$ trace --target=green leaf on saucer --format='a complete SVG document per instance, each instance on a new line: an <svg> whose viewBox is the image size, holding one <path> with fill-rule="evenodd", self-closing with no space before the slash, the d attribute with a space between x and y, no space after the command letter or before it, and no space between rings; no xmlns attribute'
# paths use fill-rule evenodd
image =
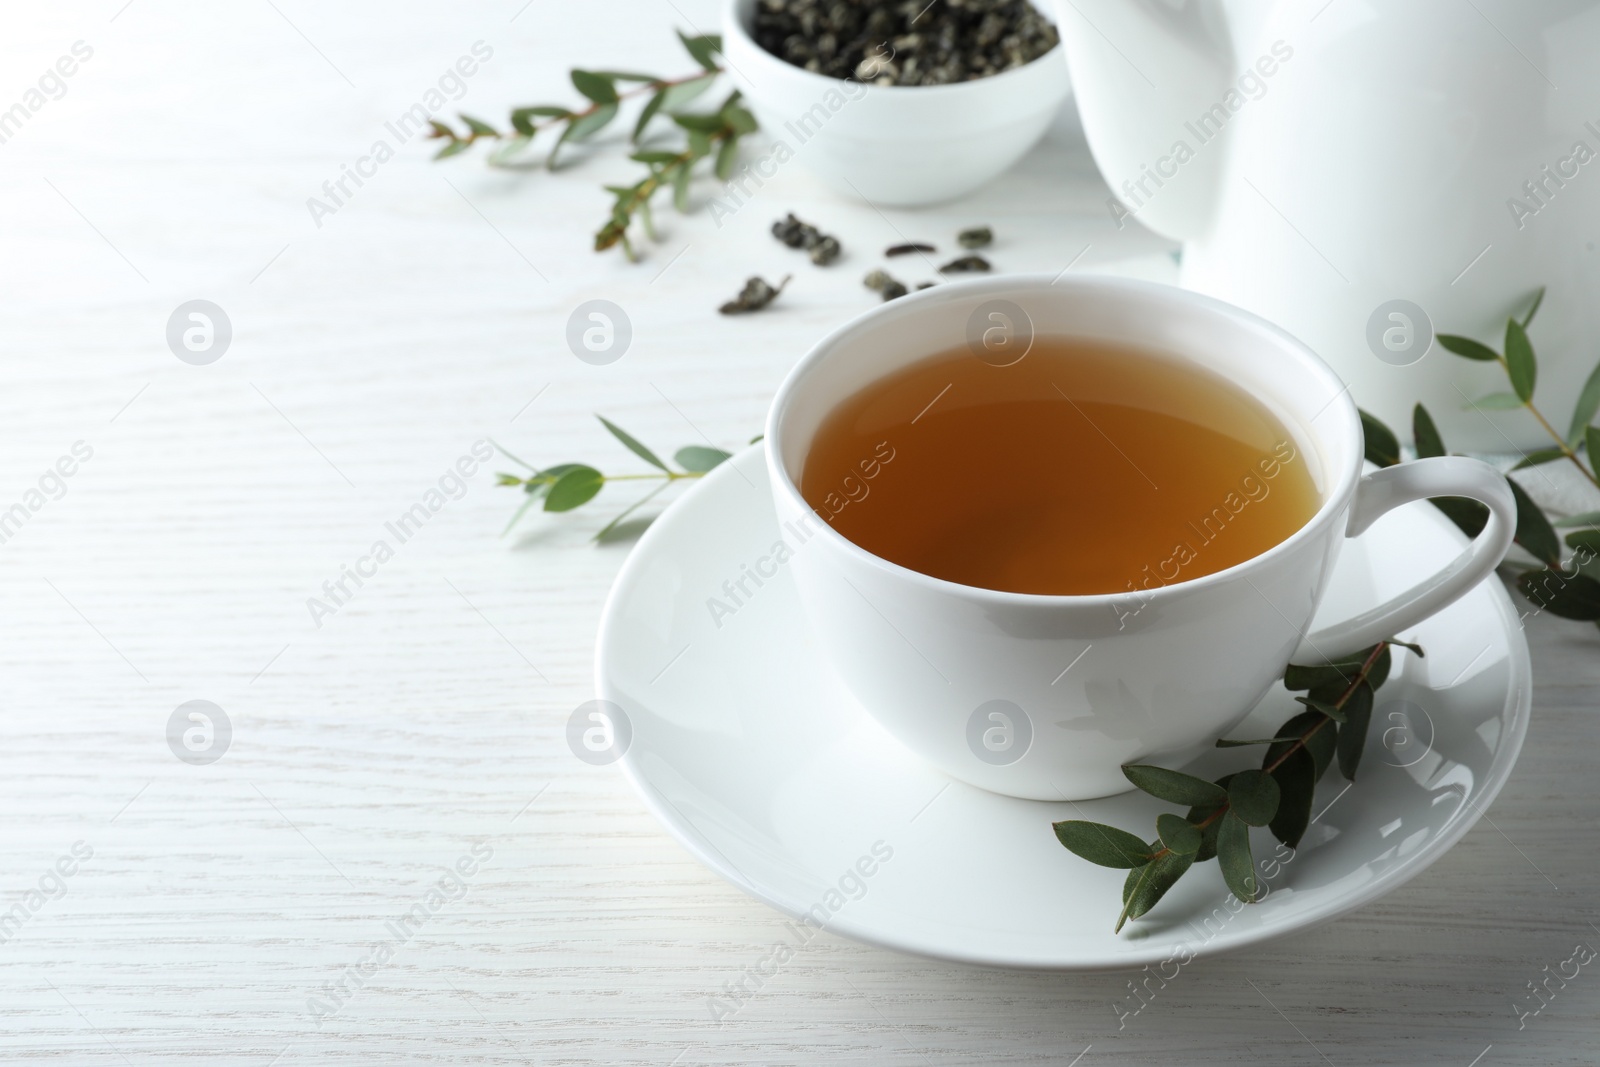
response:
<svg viewBox="0 0 1600 1067"><path fill-rule="evenodd" d="M1278 811L1269 824L1270 830L1277 839L1292 848L1296 847L1309 824L1317 777L1316 767L1310 754L1302 748L1292 753L1272 774L1280 789Z"/></svg>
<svg viewBox="0 0 1600 1067"><path fill-rule="evenodd" d="M1308 710L1293 717L1280 728L1281 733L1295 736L1302 744L1302 749L1312 757L1315 778L1319 779L1331 763L1335 753L1336 743L1336 732L1320 711ZM1264 757L1263 766L1270 766L1293 748L1293 744L1280 743L1270 747Z"/></svg>
<svg viewBox="0 0 1600 1067"><path fill-rule="evenodd" d="M1339 728L1336 743L1337 760L1341 774L1348 780L1354 781L1359 763L1364 751L1369 728L1374 699L1374 692L1371 686L1363 682L1350 697L1343 708L1346 718Z"/></svg>
<svg viewBox="0 0 1600 1067"><path fill-rule="evenodd" d="M1275 815L1278 807L1280 790L1277 782L1267 772L1252 769L1239 772L1232 777L1227 791L1231 812L1250 825L1267 825Z"/></svg>
<svg viewBox="0 0 1600 1067"><path fill-rule="evenodd" d="M1217 858L1226 883L1231 892L1242 902L1253 903L1257 899L1258 881L1250 848L1249 826L1231 811L1222 818L1217 838Z"/></svg>
<svg viewBox="0 0 1600 1067"><path fill-rule="evenodd" d="M1189 868L1195 860L1192 855L1175 852L1168 852L1132 873L1125 885L1125 905L1114 930L1119 931L1128 919L1140 917L1149 911Z"/></svg>
<svg viewBox="0 0 1600 1067"><path fill-rule="evenodd" d="M1212 783L1188 774L1150 765L1124 765L1121 770L1131 783L1143 791L1160 799L1179 804L1191 805L1220 804L1228 797L1225 791Z"/></svg>
<svg viewBox="0 0 1600 1067"><path fill-rule="evenodd" d="M1322 714L1333 721L1340 723L1346 721L1344 712L1338 707L1332 703L1313 699L1308 697L1296 697L1296 701Z"/></svg>
<svg viewBox="0 0 1600 1067"><path fill-rule="evenodd" d="M1069 820L1051 824L1061 845L1084 859L1102 866L1114 868L1132 868L1144 865L1149 861L1152 850L1144 841L1132 834L1109 825L1079 820Z"/></svg>
<svg viewBox="0 0 1600 1067"><path fill-rule="evenodd" d="M1194 824L1176 814L1164 813L1157 817L1156 824L1157 832L1164 847L1174 852L1192 855L1197 853L1202 843L1202 833Z"/></svg>

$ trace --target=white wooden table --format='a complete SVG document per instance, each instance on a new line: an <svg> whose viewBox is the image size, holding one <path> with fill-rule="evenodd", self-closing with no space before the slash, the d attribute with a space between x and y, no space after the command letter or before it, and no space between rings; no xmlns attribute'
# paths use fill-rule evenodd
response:
<svg viewBox="0 0 1600 1067"><path fill-rule="evenodd" d="M1109 225L1098 180L1070 115L1014 174L965 203L917 215L838 202L791 165L725 224L661 212L665 239L637 266L587 249L607 203L598 186L635 170L607 141L559 175L488 170L477 154L435 166L424 143L397 144L385 129L480 39L494 50L452 105L500 122L510 105L568 99L571 65L683 71L673 27L715 29L714 0L313 4L303 1L15 3L0 38L0 110L18 102L80 40L93 52L0 146L0 515L20 504L0 553L0 855L0 1060L27 1064L814 1063L1592 1064L1600 1054L1600 979L1587 969L1520 1030L1512 1005L1583 941L1600 944L1594 785L1600 638L1591 628L1535 619L1536 713L1520 767L1489 816L1449 856L1399 892L1343 921L1259 952L1197 964L1119 1032L1126 977L1006 973L932 963L823 936L721 1026L707 1004L780 934L781 917L701 869L649 816L614 768L589 768L566 749L565 720L590 693L591 644L606 588L628 549L588 541L629 493L614 487L591 509L499 534L517 499L483 466L404 544L385 531L486 436L531 459L635 466L591 416L600 411L661 448L748 440L780 375L815 336L877 299L859 284L884 244L989 222L1000 236L992 257L1004 270L1106 269L1168 277L1167 245ZM568 313L592 297L616 301L633 321L632 348L609 367L580 363L563 342ZM206 367L180 362L163 336L172 310L194 298L215 301L233 324L231 348ZM223 758L203 766L176 759L166 734L175 707L193 699L221 706L233 733ZM772 241L765 228L789 209L844 238L848 258L825 271ZM367 966L398 920L462 857L474 872L379 966ZM397 150L319 226L305 204L383 137ZM770 312L738 319L713 313L750 273L797 278ZM384 538L396 550L330 615L314 621L306 604ZM78 442L93 454L67 478L43 477Z"/></svg>

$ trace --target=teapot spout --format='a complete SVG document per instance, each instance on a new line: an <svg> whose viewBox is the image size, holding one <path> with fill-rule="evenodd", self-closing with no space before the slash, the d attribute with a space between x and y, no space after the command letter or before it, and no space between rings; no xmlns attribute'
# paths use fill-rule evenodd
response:
<svg viewBox="0 0 1600 1067"><path fill-rule="evenodd" d="M1201 237L1210 227L1226 155L1227 95L1233 87L1234 52L1225 0L1057 0L1058 20L1088 144L1114 195L1106 207L1119 229L1134 219L1160 233L1182 241Z"/></svg>

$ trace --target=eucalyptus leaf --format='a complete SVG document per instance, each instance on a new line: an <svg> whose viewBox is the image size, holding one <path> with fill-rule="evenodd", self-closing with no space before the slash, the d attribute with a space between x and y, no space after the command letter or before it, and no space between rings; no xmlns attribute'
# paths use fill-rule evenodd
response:
<svg viewBox="0 0 1600 1067"><path fill-rule="evenodd" d="M571 121L562 138L577 141L587 140L614 119L618 113L618 104L607 104L598 108L593 112Z"/></svg>
<svg viewBox="0 0 1600 1067"><path fill-rule="evenodd" d="M632 141L636 143L641 139L646 128L650 122L662 108L667 98L667 90L659 90L651 96L640 113L631 136Z"/></svg>
<svg viewBox="0 0 1600 1067"><path fill-rule="evenodd" d="M597 469L580 465L563 473L550 488L545 499L544 510L548 512L564 512L578 507L592 499L601 489L604 483L604 476Z"/></svg>
<svg viewBox="0 0 1600 1067"><path fill-rule="evenodd" d="M670 472L668 466L651 450L625 431L604 417L597 415L598 419L611 434L638 457L664 472Z"/></svg>
<svg viewBox="0 0 1600 1067"><path fill-rule="evenodd" d="M533 137L526 135L518 134L503 140L489 155L488 162L493 165L503 165L509 163L521 155L532 145Z"/></svg>
<svg viewBox="0 0 1600 1067"><path fill-rule="evenodd" d="M722 47L721 37L716 35L705 35L690 37L679 31L678 35L681 41L690 54L705 70L713 72L720 70L715 55L720 52Z"/></svg>
<svg viewBox="0 0 1600 1067"><path fill-rule="evenodd" d="M1569 446L1574 447L1585 440L1585 430L1600 410L1600 364L1597 365L1588 377L1578 397L1566 440Z"/></svg>
<svg viewBox="0 0 1600 1067"><path fill-rule="evenodd" d="M1079 820L1068 820L1051 824L1061 845L1080 857L1098 865L1113 868L1136 868L1144 865L1149 861L1151 850L1143 840L1121 829L1103 824Z"/></svg>
<svg viewBox="0 0 1600 1067"><path fill-rule="evenodd" d="M566 118L573 115L569 108L553 106L533 106L518 108L511 112L510 120L514 129L525 136L532 137L536 134L536 126L532 120L536 117L559 118Z"/></svg>
<svg viewBox="0 0 1600 1067"><path fill-rule="evenodd" d="M1246 747L1260 745L1268 745L1283 742L1291 742L1297 739L1292 737L1276 737L1261 739L1218 739L1215 743L1215 748L1225 748Z"/></svg>
<svg viewBox="0 0 1600 1067"><path fill-rule="evenodd" d="M575 119L568 123L552 148L546 165L554 169L560 147L568 141L582 141L592 136L612 120L617 114L619 109L615 103L598 107L594 112Z"/></svg>
<svg viewBox="0 0 1600 1067"><path fill-rule="evenodd" d="M472 133L482 136L498 136L498 131L489 124L464 113L458 115Z"/></svg>
<svg viewBox="0 0 1600 1067"><path fill-rule="evenodd" d="M1346 718L1342 709L1331 703L1312 699L1308 697L1298 697L1294 699L1337 723L1343 723Z"/></svg>
<svg viewBox="0 0 1600 1067"><path fill-rule="evenodd" d="M1566 536L1565 541L1568 546L1575 549L1583 550L1600 557L1600 529L1585 529L1576 531Z"/></svg>
<svg viewBox="0 0 1600 1067"><path fill-rule="evenodd" d="M1231 780L1227 790L1231 812L1246 823L1253 825L1267 825L1276 813L1279 802L1279 786L1272 776L1263 771L1251 769L1236 773Z"/></svg>
<svg viewBox="0 0 1600 1067"><path fill-rule="evenodd" d="M1540 286L1535 294L1531 307L1521 320L1521 324L1525 329L1529 327L1534 318L1541 306L1546 294L1546 286Z"/></svg>
<svg viewBox="0 0 1600 1067"><path fill-rule="evenodd" d="M1425 458L1444 456L1447 452L1432 417L1420 402L1414 406L1413 417L1413 434L1418 457Z"/></svg>
<svg viewBox="0 0 1600 1067"><path fill-rule="evenodd" d="M1258 880L1250 847L1249 825L1230 811L1221 819L1217 839L1217 858L1225 881L1230 891L1243 903L1253 903L1257 900Z"/></svg>
<svg viewBox="0 0 1600 1067"><path fill-rule="evenodd" d="M584 97L597 104L614 104L618 102L619 96L613 78L602 73L573 69L570 73L572 84Z"/></svg>
<svg viewBox="0 0 1600 1067"><path fill-rule="evenodd" d="M669 151L651 150L641 150L631 154L630 158L635 161L650 164L664 165L678 162L680 154Z"/></svg>
<svg viewBox="0 0 1600 1067"><path fill-rule="evenodd" d="M1585 428L1585 448L1592 471L1600 472L1600 428L1590 426Z"/></svg>
<svg viewBox="0 0 1600 1067"><path fill-rule="evenodd" d="M1296 847L1309 824L1317 777L1317 770L1310 754L1303 749L1294 752L1271 773L1280 788L1280 796L1277 813L1268 825L1275 838L1292 848Z"/></svg>
<svg viewBox="0 0 1600 1067"><path fill-rule="evenodd" d="M1201 843L1195 855L1195 862L1203 862L1215 857L1218 828L1221 822L1220 818L1212 818L1222 805L1192 807L1185 816L1186 820L1200 829Z"/></svg>
<svg viewBox="0 0 1600 1067"><path fill-rule="evenodd" d="M469 142L464 140L452 140L439 150L433 157L435 161L448 158L466 150L469 146Z"/></svg>
<svg viewBox="0 0 1600 1067"><path fill-rule="evenodd" d="M600 76L614 80L647 83L660 82L664 80L657 75L624 71L607 70L594 72Z"/></svg>
<svg viewBox="0 0 1600 1067"><path fill-rule="evenodd" d="M1339 727L1336 745L1338 765L1341 773L1347 780L1354 781L1360 760L1364 752L1375 695L1372 687L1364 682L1352 694L1344 708L1346 719Z"/></svg>
<svg viewBox="0 0 1600 1067"><path fill-rule="evenodd" d="M1263 766L1270 766L1293 750L1307 752L1312 759L1315 777L1319 779L1331 763L1336 750L1336 728L1320 711L1308 710L1293 717L1280 728L1281 733L1295 736L1301 747L1296 750L1293 743L1287 744L1280 743L1269 747L1263 759Z"/></svg>
<svg viewBox="0 0 1600 1067"><path fill-rule="evenodd" d="M1164 847L1174 852L1192 855L1198 852L1202 842L1202 833L1194 824L1176 814L1164 813L1157 817L1156 823L1157 833Z"/></svg>
<svg viewBox="0 0 1600 1067"><path fill-rule="evenodd" d="M676 452L674 459L684 470L695 473L702 473L710 471L731 457L731 453L712 447L693 445L683 447Z"/></svg>
<svg viewBox="0 0 1600 1067"><path fill-rule="evenodd" d="M537 471L526 481L525 490L530 496L540 496L547 492L557 479L569 471L578 469L585 465L573 463L563 463Z"/></svg>
<svg viewBox="0 0 1600 1067"><path fill-rule="evenodd" d="M1477 341L1462 336L1447 334L1436 334L1435 339L1447 350L1457 355L1476 361L1497 362L1500 358L1498 353Z"/></svg>
<svg viewBox="0 0 1600 1067"><path fill-rule="evenodd" d="M686 163L678 166L674 171L672 177L673 202L676 209L680 212L686 212L689 207L688 197L691 168Z"/></svg>
<svg viewBox="0 0 1600 1067"><path fill-rule="evenodd" d="M668 87L664 89L661 110L671 113L683 108L707 90L716 80L717 74L708 74Z"/></svg>
<svg viewBox="0 0 1600 1067"><path fill-rule="evenodd" d="M1203 779L1177 771L1150 765L1130 764L1120 768L1128 780L1139 789L1162 800L1185 805L1218 805L1228 798L1228 793L1220 787Z"/></svg>
<svg viewBox="0 0 1600 1067"><path fill-rule="evenodd" d="M1466 498L1443 497L1430 499L1430 503L1443 513L1469 538L1475 538L1487 524L1489 513L1488 508L1480 502Z"/></svg>
<svg viewBox="0 0 1600 1067"><path fill-rule="evenodd" d="M1526 453L1520 461L1510 469L1514 470L1527 469L1564 458L1567 454L1566 449L1560 446L1553 446L1547 448L1539 449Z"/></svg>
<svg viewBox="0 0 1600 1067"><path fill-rule="evenodd" d="M752 113L741 106L730 104L723 107L721 114L726 124L739 136L754 132L758 127L757 121Z"/></svg>
<svg viewBox="0 0 1600 1067"><path fill-rule="evenodd" d="M1347 686L1359 674L1361 665L1370 653L1370 648L1357 655L1333 664L1306 666L1290 664L1286 669L1284 679L1285 687L1291 691L1311 690L1330 685Z"/></svg>
<svg viewBox="0 0 1600 1067"><path fill-rule="evenodd" d="M1148 912L1192 865L1194 857L1185 853L1167 852L1158 859L1151 861L1139 870L1137 879L1133 879L1123 911L1115 925L1119 932L1127 919L1140 917Z"/></svg>
<svg viewBox="0 0 1600 1067"><path fill-rule="evenodd" d="M1400 448L1396 436L1381 420L1362 409L1359 413L1363 430L1366 459L1381 468L1396 465L1400 460Z"/></svg>
<svg viewBox="0 0 1600 1067"><path fill-rule="evenodd" d="M1504 392L1497 392L1469 401L1463 405L1464 409L1477 409L1483 411L1496 411L1515 410L1524 407L1524 402L1517 394Z"/></svg>
<svg viewBox="0 0 1600 1067"><path fill-rule="evenodd" d="M1567 528L1583 526L1600 526L1600 511L1589 511L1575 514L1555 521L1553 525L1560 528Z"/></svg>
<svg viewBox="0 0 1600 1067"><path fill-rule="evenodd" d="M730 138L723 141L718 150L715 165L715 174L719 180L726 181L733 176L738 157L738 145L736 140Z"/></svg>
<svg viewBox="0 0 1600 1067"><path fill-rule="evenodd" d="M710 134L720 132L725 124L717 114L693 113L673 114L672 120L683 129Z"/></svg>
<svg viewBox="0 0 1600 1067"><path fill-rule="evenodd" d="M1505 340L1505 356L1508 375L1517 396L1525 403L1531 402L1535 391L1537 370L1535 354L1523 324L1514 319L1508 319Z"/></svg>
<svg viewBox="0 0 1600 1067"><path fill-rule="evenodd" d="M1553 566L1559 566L1561 555L1560 541L1546 516L1515 480L1506 479L1517 506L1517 526L1514 541L1537 558Z"/></svg>
<svg viewBox="0 0 1600 1067"><path fill-rule="evenodd" d="M1586 575L1566 573L1558 569L1542 568L1523 572L1517 578L1518 588L1528 600L1559 617L1583 621L1600 621L1600 582Z"/></svg>

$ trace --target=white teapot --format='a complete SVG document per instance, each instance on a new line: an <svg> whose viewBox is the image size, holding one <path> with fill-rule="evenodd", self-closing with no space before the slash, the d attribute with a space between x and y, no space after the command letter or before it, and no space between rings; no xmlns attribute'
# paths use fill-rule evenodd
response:
<svg viewBox="0 0 1600 1067"><path fill-rule="evenodd" d="M1342 375L1357 402L1409 439L1413 404L1425 402L1451 448L1502 453L1550 443L1526 412L1483 410L1472 402L1509 389L1499 366L1462 360L1432 342L1430 330L1469 335L1501 350L1506 317L1525 314L1539 285L1549 289L1530 334L1541 359L1536 404L1563 433L1583 381L1600 354L1600 0L1058 0L1058 14L1088 143L1115 196L1106 209L1119 225L1141 224L1184 243L1180 283L1257 312L1306 341Z"/></svg>

